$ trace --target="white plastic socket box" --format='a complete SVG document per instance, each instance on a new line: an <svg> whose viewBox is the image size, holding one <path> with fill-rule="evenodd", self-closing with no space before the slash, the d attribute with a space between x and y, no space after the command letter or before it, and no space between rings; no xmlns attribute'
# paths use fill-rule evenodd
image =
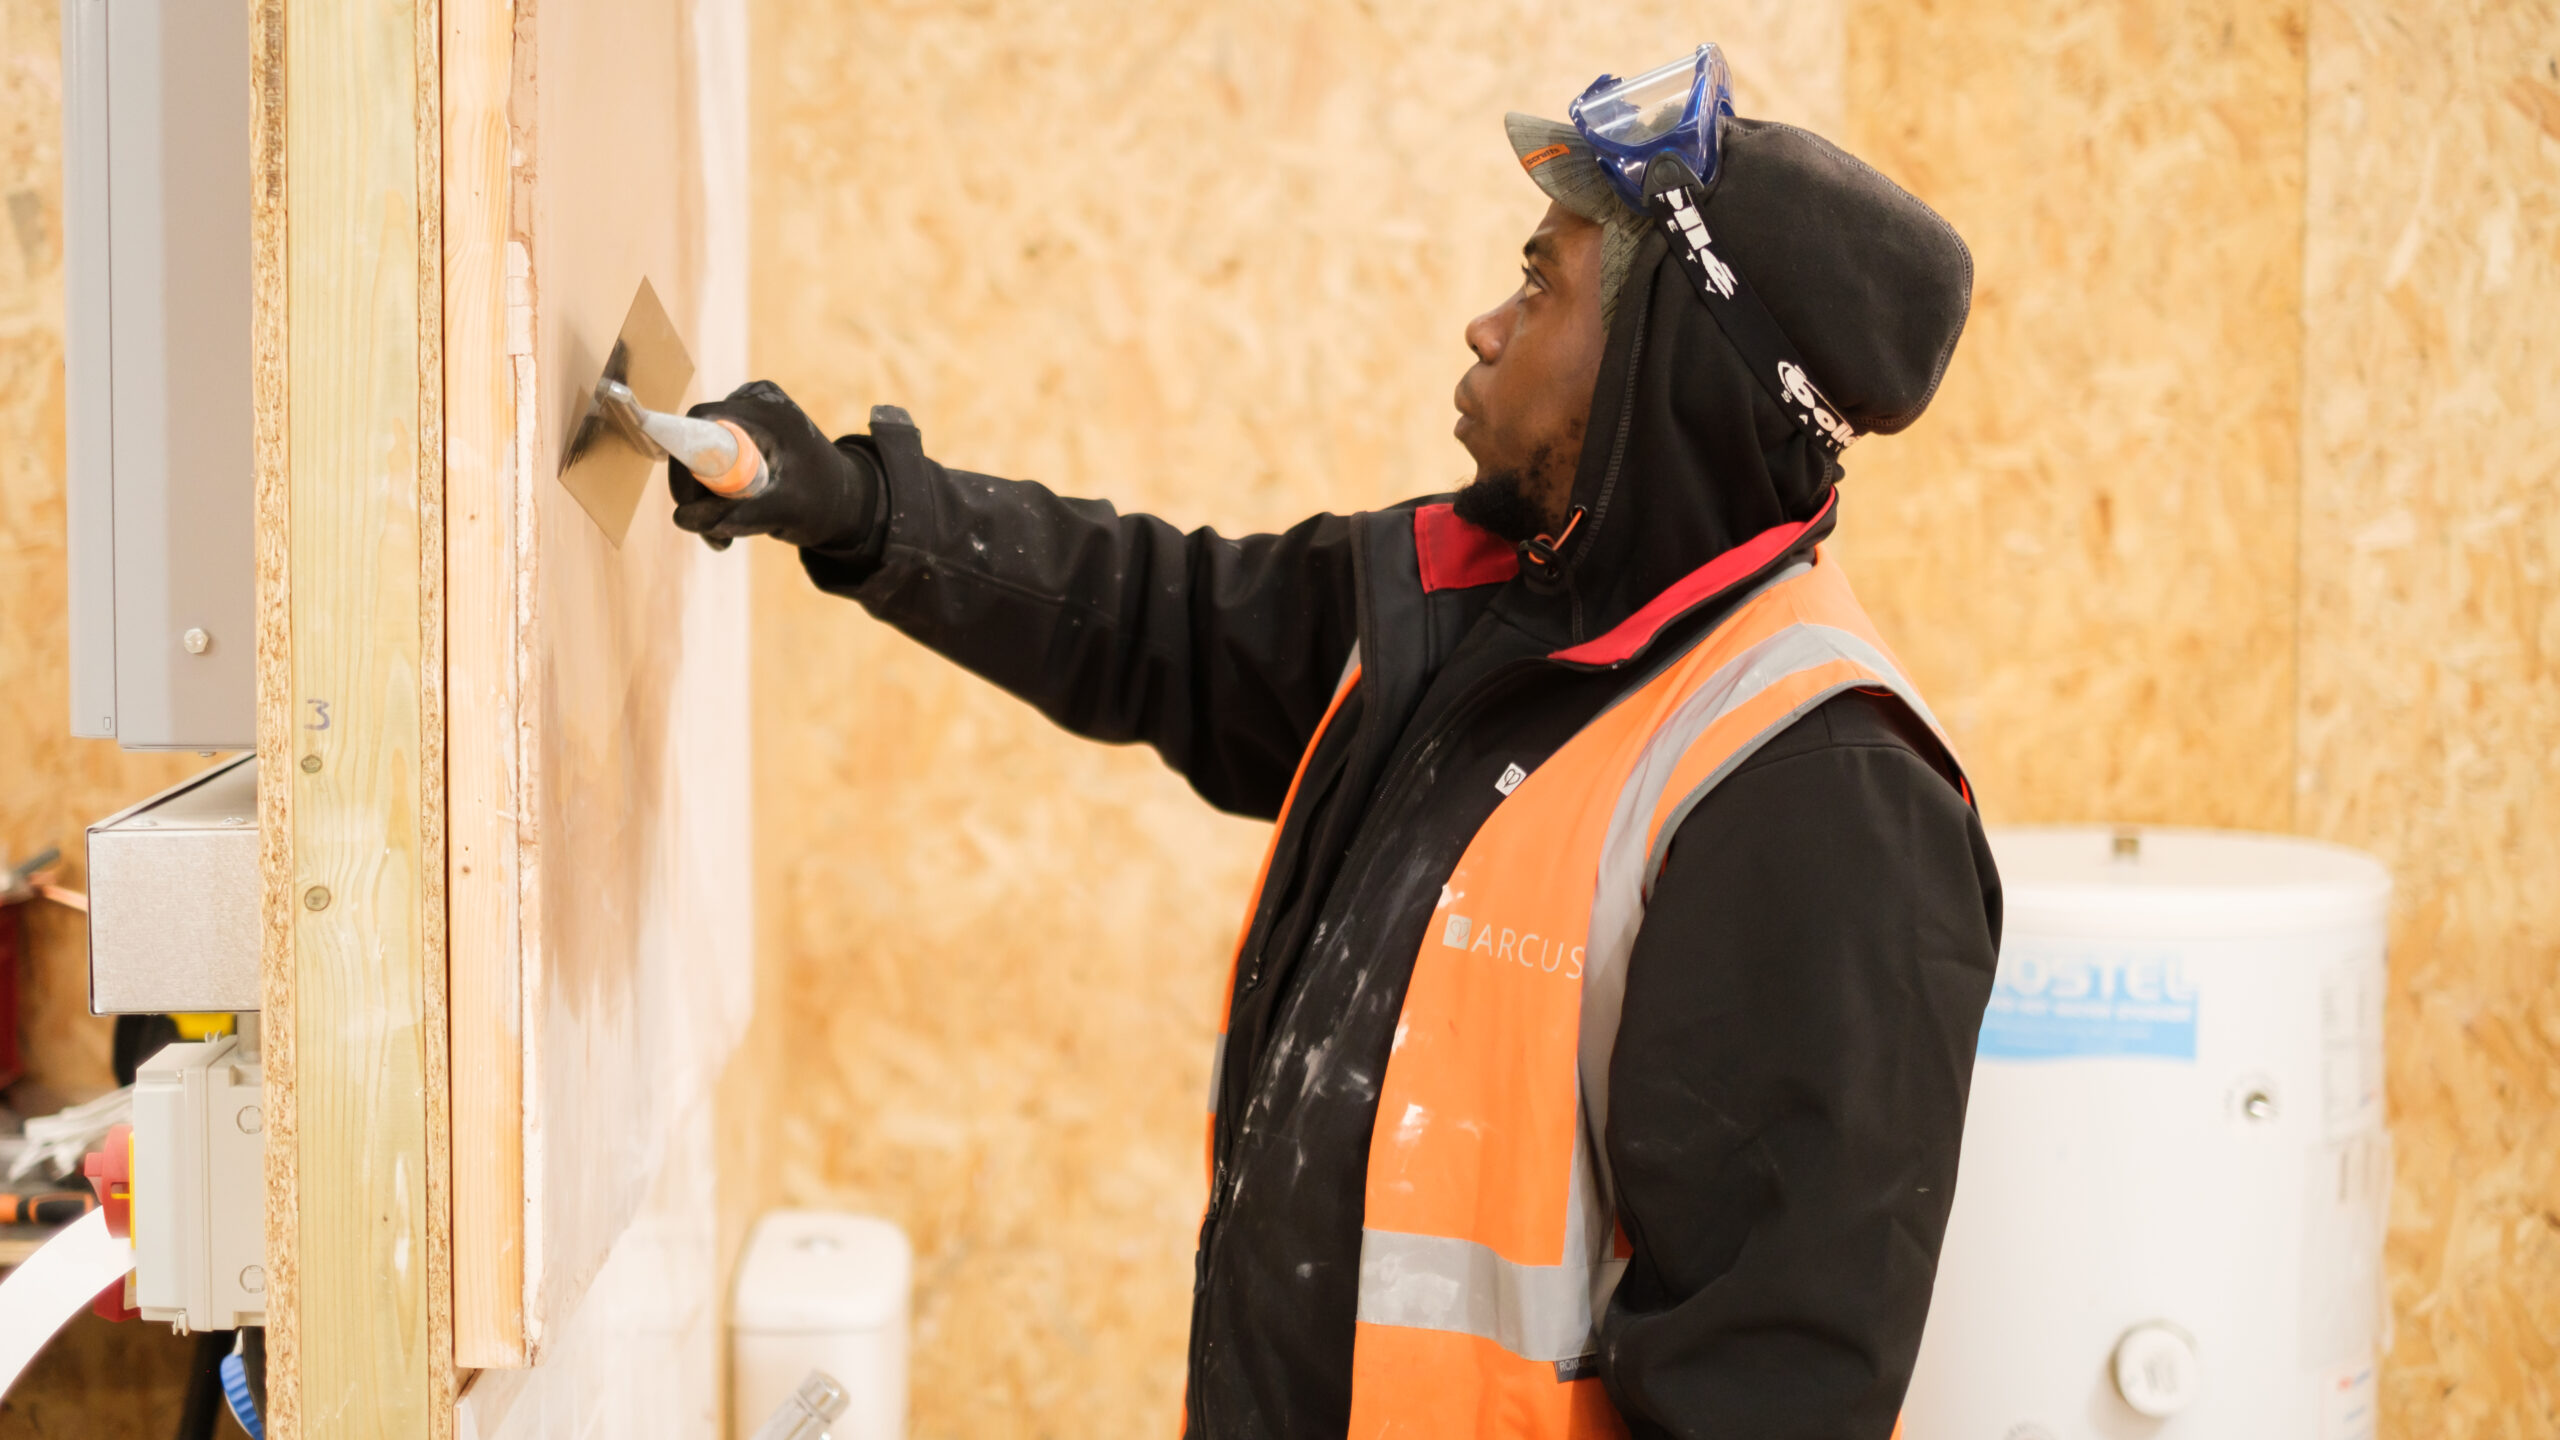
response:
<svg viewBox="0 0 2560 1440"><path fill-rule="evenodd" d="M172 1323L182 1331L225 1330L264 1323L263 1071L234 1036L166 1046L140 1068L134 1090L130 1233L136 1256L134 1300L144 1319Z"/></svg>

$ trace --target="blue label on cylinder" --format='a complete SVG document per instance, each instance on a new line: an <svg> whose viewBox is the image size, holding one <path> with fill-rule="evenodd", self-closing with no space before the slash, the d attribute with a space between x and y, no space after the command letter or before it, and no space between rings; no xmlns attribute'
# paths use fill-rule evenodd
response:
<svg viewBox="0 0 2560 1440"><path fill-rule="evenodd" d="M2194 1061L2199 989L2184 973L2181 957L2173 951L2074 946L2029 942L2004 946L1980 1035L1980 1059L2035 1060L2103 1057L2142 1057Z"/></svg>

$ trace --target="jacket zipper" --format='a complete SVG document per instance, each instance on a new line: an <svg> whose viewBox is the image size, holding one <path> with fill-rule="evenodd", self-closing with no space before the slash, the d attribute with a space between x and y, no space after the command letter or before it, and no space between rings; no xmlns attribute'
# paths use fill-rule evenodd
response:
<svg viewBox="0 0 2560 1440"><path fill-rule="evenodd" d="M1481 711L1484 705L1512 681L1545 666L1543 658L1528 658L1507 662L1484 677L1471 691L1460 697L1419 746L1394 767L1386 777L1370 813L1383 814L1404 799L1418 773L1438 754L1448 740ZM1379 844L1374 831L1364 837L1337 873L1335 885L1359 870L1359 863L1371 857ZM1262 951L1258 947L1254 965L1243 982L1242 993L1249 994L1259 987L1268 971ZM1258 1057L1255 1079L1260 1080Z"/></svg>
<svg viewBox="0 0 2560 1440"><path fill-rule="evenodd" d="M1641 293L1611 451L1598 494L1589 508L1591 527L1578 554L1588 552L1608 514L1621 471L1632 422L1632 413L1650 319L1650 289ZM1569 560L1564 564L1560 585L1567 597L1570 614L1570 633L1575 644L1587 639L1583 622L1582 598Z"/></svg>
<svg viewBox="0 0 2560 1440"><path fill-rule="evenodd" d="M1234 1112L1245 1108L1270 1059L1268 1046L1255 1059L1251 1081L1234 1106L1222 1105L1214 1124L1211 1188L1195 1253L1195 1294L1187 1372L1195 1381L1201 1369L1204 1313L1212 1250L1224 1211L1232 1193L1230 1157L1240 1119ZM1384 815L1405 798L1415 782L1414 777L1489 701L1515 681L1546 666L1543 658L1523 658L1497 667L1457 700L1424 740L1391 770L1370 813ZM1186 1386L1186 1434L1193 1440L1208 1440L1197 1384ZM1336 874L1334 885L1355 874L1380 845L1373 831L1363 838ZM1261 984L1265 970L1259 946L1252 967L1241 983L1239 994L1249 994Z"/></svg>

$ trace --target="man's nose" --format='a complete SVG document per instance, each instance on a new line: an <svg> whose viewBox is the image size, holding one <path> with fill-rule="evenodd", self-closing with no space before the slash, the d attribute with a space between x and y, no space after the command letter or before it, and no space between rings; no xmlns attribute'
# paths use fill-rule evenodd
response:
<svg viewBox="0 0 2560 1440"><path fill-rule="evenodd" d="M1498 321L1501 311L1497 309L1479 315L1469 322L1464 331L1465 341L1479 362L1491 365L1497 360L1502 347L1502 333Z"/></svg>

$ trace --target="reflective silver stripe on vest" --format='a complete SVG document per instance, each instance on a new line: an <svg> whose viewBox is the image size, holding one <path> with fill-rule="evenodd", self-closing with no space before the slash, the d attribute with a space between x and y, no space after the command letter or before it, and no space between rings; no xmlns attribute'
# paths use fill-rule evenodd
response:
<svg viewBox="0 0 2560 1440"><path fill-rule="evenodd" d="M1514 1263L1475 1241L1363 1228L1356 1318L1360 1323L1461 1332L1494 1341L1513 1354L1535 1361L1569 1361L1593 1351L1593 1316L1600 1313L1625 1264L1605 1256L1615 1231L1590 1175L1587 1131L1574 1150L1563 1263L1546 1267Z"/></svg>
<svg viewBox="0 0 2560 1440"><path fill-rule="evenodd" d="M1761 747L1805 715L1856 683L1828 688L1806 699L1727 758L1677 802L1654 835L1641 872L1644 893L1648 896L1678 827L1713 788ZM1773 642L1785 637L1801 635L1808 651L1816 640L1829 647L1830 653L1794 669L1807 669L1834 659L1845 659L1864 667L1918 715L1931 731L1944 734L1935 716L1889 658L1855 633L1827 626L1800 624L1769 638ZM1650 806L1638 823L1650 824Z"/></svg>
<svg viewBox="0 0 2560 1440"><path fill-rule="evenodd" d="M1622 787L1603 841L1586 952L1578 1047L1581 1125L1573 1158L1563 1263L1553 1266L1517 1265L1475 1241L1364 1229L1357 1318L1364 1323L1460 1332L1490 1339L1527 1360L1569 1360L1594 1351L1597 1325L1625 1265L1614 1257L1614 1191L1603 1148L1608 1112L1608 1071L1623 1008L1626 966L1663 851L1681 819L1723 778L1805 714L1847 688L1881 684L1935 726L1935 721L1905 678L1872 644L1836 627L1801 623L1782 629L1729 661L1692 691L1648 739ZM1823 688L1751 737L1679 802L1656 843L1648 843L1650 822L1681 759L1710 726L1790 676L1845 658L1872 675ZM1809 567L1794 566L1768 583L1781 584Z"/></svg>
<svg viewBox="0 0 2560 1440"><path fill-rule="evenodd" d="M1227 1045L1227 1034L1222 1030L1215 1039L1208 1079L1207 1113L1214 1118L1218 1111L1224 1056Z"/></svg>
<svg viewBox="0 0 2560 1440"><path fill-rule="evenodd" d="M1913 687L1873 645L1837 627L1801 623L1782 629L1737 655L1699 685L1649 738L1622 791L1603 842L1586 953L1578 1052L1583 1107L1590 1137L1605 1136L1609 1110L1608 1075L1622 1016L1627 965L1655 877L1677 825L1716 784L1801 717L1842 691L1870 682L1861 680L1825 687L1761 728L1685 796L1654 840L1648 833L1653 815L1682 758L1709 727L1787 677L1843 658L1857 663L1935 726ZM1599 1186L1614 1216L1614 1185L1603 1149L1597 1149Z"/></svg>

